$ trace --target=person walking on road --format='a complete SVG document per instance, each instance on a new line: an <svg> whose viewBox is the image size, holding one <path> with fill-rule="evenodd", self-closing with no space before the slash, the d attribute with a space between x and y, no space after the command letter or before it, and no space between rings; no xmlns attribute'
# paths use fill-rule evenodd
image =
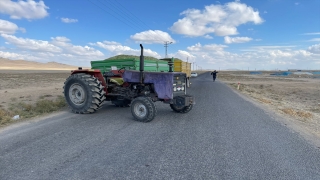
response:
<svg viewBox="0 0 320 180"><path fill-rule="evenodd" d="M213 75L213 81L215 81L216 77L218 72L215 70L212 72L211 73L212 77Z"/></svg>

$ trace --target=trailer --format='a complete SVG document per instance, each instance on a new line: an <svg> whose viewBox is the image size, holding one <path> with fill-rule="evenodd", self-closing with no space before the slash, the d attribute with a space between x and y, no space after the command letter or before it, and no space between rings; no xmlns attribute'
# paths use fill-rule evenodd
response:
<svg viewBox="0 0 320 180"><path fill-rule="evenodd" d="M91 68L94 69L98 69L103 73L107 72L107 71L123 69L130 70L139 70L140 66L140 60L137 58L126 58L122 59L117 59L105 60L91 61ZM144 67L145 71L152 72L169 72L169 67L168 62L160 60L155 60L145 59L144 62Z"/></svg>
<svg viewBox="0 0 320 180"><path fill-rule="evenodd" d="M166 58L157 60L149 59L145 59L144 62L144 67L146 71L151 72L169 72L169 64L171 63L173 67L173 72L181 72L186 73L187 77L186 82L187 87L190 87L191 69L191 63L185 62L179 59L171 58ZM140 60L136 58L125 58L123 59L115 59L105 60L91 61L91 68L94 69L98 69L103 73L112 70L126 69L127 70L139 70L140 66ZM118 78L113 78L115 82L116 81L122 80Z"/></svg>

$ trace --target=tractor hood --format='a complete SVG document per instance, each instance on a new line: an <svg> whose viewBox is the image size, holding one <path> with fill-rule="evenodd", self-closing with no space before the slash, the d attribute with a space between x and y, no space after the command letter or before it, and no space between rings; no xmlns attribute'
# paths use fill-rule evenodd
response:
<svg viewBox="0 0 320 180"><path fill-rule="evenodd" d="M173 97L173 78L175 73L154 72L153 72L144 72L144 83L149 83L154 84L154 87L159 99L172 99ZM140 71L127 70L125 72L124 70L123 78L125 82L138 83L140 82Z"/></svg>

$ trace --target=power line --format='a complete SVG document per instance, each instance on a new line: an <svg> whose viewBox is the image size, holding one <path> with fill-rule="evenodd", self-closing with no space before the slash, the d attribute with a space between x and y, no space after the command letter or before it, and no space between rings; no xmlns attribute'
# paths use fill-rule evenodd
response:
<svg viewBox="0 0 320 180"><path fill-rule="evenodd" d="M114 1L119 4L124 10L121 12L123 12L130 16L130 15L137 19L137 20L141 22L141 24L145 26L147 30L148 29L152 30L150 29L153 29L146 24L140 19L135 15L132 13L119 2L116 0ZM154 35L162 36L163 39L160 40L159 38L159 41L163 41L164 39L162 35L154 31L151 32L156 34ZM121 9L120 7L119 9Z"/></svg>
<svg viewBox="0 0 320 180"><path fill-rule="evenodd" d="M127 10L129 16L130 14L138 20L144 25L150 29L152 29L147 26L149 25L147 25L141 20L127 9L118 1L116 0L114 1L119 4L122 8L126 10L125 12L124 10L125 14Z"/></svg>
<svg viewBox="0 0 320 180"><path fill-rule="evenodd" d="M89 0L88 1L90 2L101 9L102 10L106 12L110 15L114 17L115 18L128 26L130 26L130 27L135 29L135 27L133 27L120 19L115 16L104 9L100 6L94 3L93 1ZM139 29L138 31L140 31Z"/></svg>
<svg viewBox="0 0 320 180"><path fill-rule="evenodd" d="M138 30L140 29L136 28L137 24L135 23L133 19L130 19L124 16L120 12L120 15L118 12L111 8L107 8L114 12L125 20L124 22L122 19L115 16L111 13L92 1L91 0L87 0L90 2L101 9L102 10L106 12L110 15L112 16L126 25L131 27L139 32L144 30ZM118 2L116 1L119 5L123 7L125 10L121 9L121 8L114 4L110 3L110 1L108 1L111 6L116 8L120 11L130 16L129 13L131 14L139 20L144 25L150 29L152 33L156 33L154 34L160 36L160 38L156 36L157 37L153 37L148 34L146 34L146 37L150 38L150 40L155 40L162 41L162 43L165 39L162 35L156 32L151 30L151 28L150 28L142 21L132 13L126 9ZM104 5L102 6L108 7L107 5L99 0L97 1ZM129 22L130 24L126 23ZM126 21L128 22L125 22Z"/></svg>
<svg viewBox="0 0 320 180"><path fill-rule="evenodd" d="M100 0L96 0L98 1L106 7L112 11L116 14L124 19L128 22L135 26L136 26L136 23L131 19L126 17L121 9L120 9L110 1L106 0L104 1L107 1L108 5L105 4L103 0L102 1ZM116 10L117 8L118 10L118 11ZM122 12L122 13L120 12L121 10Z"/></svg>

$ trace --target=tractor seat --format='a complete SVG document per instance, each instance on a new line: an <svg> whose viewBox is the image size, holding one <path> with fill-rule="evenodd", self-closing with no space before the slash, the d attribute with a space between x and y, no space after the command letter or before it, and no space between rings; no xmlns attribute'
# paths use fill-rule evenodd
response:
<svg viewBox="0 0 320 180"><path fill-rule="evenodd" d="M109 78L110 82L112 82L120 86L120 84L121 86L124 82L123 78L110 78L110 80Z"/></svg>

